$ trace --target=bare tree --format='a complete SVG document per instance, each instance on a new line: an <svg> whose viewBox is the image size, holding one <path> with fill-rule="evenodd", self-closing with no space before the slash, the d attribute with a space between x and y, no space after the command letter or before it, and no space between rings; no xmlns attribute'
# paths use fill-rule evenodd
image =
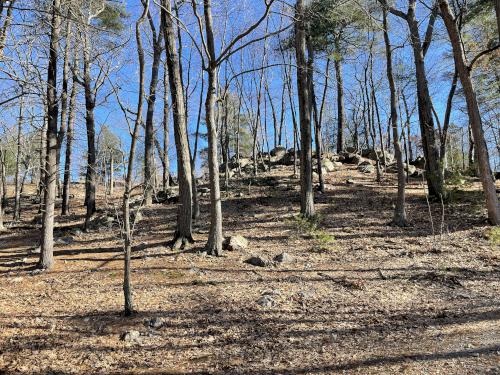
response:
<svg viewBox="0 0 500 375"><path fill-rule="evenodd" d="M393 73L392 60L392 50L389 37L389 28L387 18L387 11L384 7L383 12L383 29L386 54L387 75L390 89L390 103L391 113L390 118L392 127L394 148L397 164L398 186L398 190L395 208L392 223L397 226L402 227L407 226L405 203L405 186L406 182L403 157L399 140L398 127L397 97Z"/></svg>
<svg viewBox="0 0 500 375"><path fill-rule="evenodd" d="M180 63L176 42L176 38L174 28L174 22L172 14L171 0L162 0L161 4L162 6L161 13L165 43L166 47L168 74L172 104L174 127L174 135L177 152L177 158L179 189L179 202L177 218L177 227L173 242L173 249L181 248L190 243L194 242L192 235L192 202L193 200L191 162L191 158L188 143L185 100L182 83Z"/></svg>
<svg viewBox="0 0 500 375"><path fill-rule="evenodd" d="M309 218L313 217L315 213L314 204L314 198L312 186L312 147L311 124L311 107L310 92L311 86L309 82L308 67L306 59L306 33L304 0L297 0L296 4L295 39L295 45L297 65L297 82L299 105L300 119L301 148L300 153L301 203L301 213L305 218Z"/></svg>
<svg viewBox="0 0 500 375"><path fill-rule="evenodd" d="M494 181L492 175L489 162L489 155L487 145L485 140L483 126L475 91L470 74L470 67L466 63L466 59L457 24L454 16L447 0L439 0L439 6L441 11L441 15L446 26L452 47L455 64L456 69L460 78L466 101L469 118L469 122L472 129L474 140L479 172L485 195L488 213L488 217L492 224L496 225L500 225L500 209Z"/></svg>
<svg viewBox="0 0 500 375"><path fill-rule="evenodd" d="M57 160L57 138L58 106L56 86L57 84L57 71L59 40L61 20L60 13L60 0L53 0L51 12L52 13L49 60L48 65L47 90L47 114L48 120L47 124L46 163L45 186L44 207L42 226L42 235L40 259L39 266L43 269L50 269L53 265L53 247L54 243L53 239L56 190Z"/></svg>

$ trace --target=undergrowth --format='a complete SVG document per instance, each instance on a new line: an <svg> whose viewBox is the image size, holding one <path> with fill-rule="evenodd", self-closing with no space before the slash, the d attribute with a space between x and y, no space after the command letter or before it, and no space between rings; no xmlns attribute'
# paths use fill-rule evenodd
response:
<svg viewBox="0 0 500 375"><path fill-rule="evenodd" d="M291 224L294 226L297 233L303 236L308 236L314 239L316 243L314 250L320 252L324 252L334 250L334 245L335 240L334 236L325 231L320 228L320 224L322 219L321 215L317 214L310 218L306 218L300 215L293 216L290 220Z"/></svg>

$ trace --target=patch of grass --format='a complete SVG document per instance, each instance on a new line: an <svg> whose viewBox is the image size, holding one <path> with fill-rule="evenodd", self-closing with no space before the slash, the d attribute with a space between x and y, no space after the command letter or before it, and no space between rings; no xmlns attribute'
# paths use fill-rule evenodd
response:
<svg viewBox="0 0 500 375"><path fill-rule="evenodd" d="M500 245L500 227L496 226L486 231L486 238L494 245Z"/></svg>
<svg viewBox="0 0 500 375"><path fill-rule="evenodd" d="M296 232L304 236L311 237L316 243L313 250L320 252L324 252L328 251L333 250L333 244L335 240L334 236L319 228L322 219L321 215L317 214L310 218L306 218L301 215L294 216L290 221L295 228Z"/></svg>

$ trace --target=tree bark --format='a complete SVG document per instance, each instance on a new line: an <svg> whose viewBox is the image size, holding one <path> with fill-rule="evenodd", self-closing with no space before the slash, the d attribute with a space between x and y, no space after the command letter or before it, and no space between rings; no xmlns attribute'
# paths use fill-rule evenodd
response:
<svg viewBox="0 0 500 375"><path fill-rule="evenodd" d="M495 225L500 225L500 209L494 181L492 175L489 162L489 155L487 145L485 140L483 127L478 104L469 69L467 65L464 51L460 39L459 31L454 19L454 16L447 0L439 0L439 4L443 20L447 29L452 46L455 65L458 72L466 100L469 119L474 137L478 167L479 172L486 200L486 205L490 222Z"/></svg>
<svg viewBox="0 0 500 375"><path fill-rule="evenodd" d="M393 224L400 227L404 227L408 225L406 217L405 200L405 186L406 182L405 175L403 158L398 133L398 116L396 100L396 89L393 75L392 60L392 54L389 36L387 17L387 10L383 9L383 28L386 53L387 74L390 91L391 125L392 126L394 150L397 163L398 189L395 209L392 221Z"/></svg>
<svg viewBox="0 0 500 375"><path fill-rule="evenodd" d="M53 255L54 213L56 194L56 177L57 171L56 167L57 147L57 138L58 106L56 86L57 86L57 69L59 42L60 26L60 0L53 0L52 5L52 12L50 46L47 82L47 114L48 118L47 135L47 142L45 186L44 209L42 224L42 230L41 249L39 267L43 269L51 269L54 263Z"/></svg>
<svg viewBox="0 0 500 375"><path fill-rule="evenodd" d="M147 97L147 109L145 127L145 137L144 141L145 145L144 172L144 203L148 205L152 204L153 183L154 148L154 113L156 98L156 92L159 74L159 68L161 60L163 35L161 31L162 26L160 23L160 32L158 36L155 29L153 20L149 14L150 20L150 27L153 39L153 58L152 62L150 83L149 90L149 94Z"/></svg>
<svg viewBox="0 0 500 375"><path fill-rule="evenodd" d="M431 102L426 74L424 59L424 53L421 42L419 32L418 22L415 15L415 0L410 0L408 11L406 19L409 27L411 43L413 51L416 75L418 107L423 149L426 162L426 178L428 187L429 195L438 197L443 195L443 181L442 170L439 158L439 148L436 140L434 124L432 113Z"/></svg>
<svg viewBox="0 0 500 375"><path fill-rule="evenodd" d="M16 159L15 182L15 189L14 212L13 219L16 221L20 220L20 205L21 185L21 181L20 177L21 171L21 161L22 143L21 145L22 129L23 119L24 103L23 96L20 100L18 121L17 134L17 146Z"/></svg>
<svg viewBox="0 0 500 375"><path fill-rule="evenodd" d="M71 177L72 150L73 144L73 136L76 113L77 85L76 78L73 76L72 88L70 96L69 107L68 121L66 137L65 162L64 171L64 176L62 198L62 207L61 209L62 215L68 215L70 210L70 199ZM75 66L78 66L78 52L75 48L74 61Z"/></svg>
<svg viewBox="0 0 500 375"><path fill-rule="evenodd" d="M173 248L181 248L190 243L194 242L192 235L192 182L191 161L187 133L187 129L184 97L179 60L174 29L174 25L171 10L171 4L170 0L162 0L162 18L164 35L164 39L166 44L168 73L173 111L174 129L174 135L177 152L177 157L179 188L179 202L177 220L177 227L173 243Z"/></svg>
<svg viewBox="0 0 500 375"><path fill-rule="evenodd" d="M222 213L220 191L220 186L218 173L217 130L215 119L216 92L217 82L217 68L215 52L215 43L213 31L213 24L211 6L211 0L204 0L204 9L206 41L208 52L208 64L207 68L208 76L208 84L205 105L207 129L208 131L208 157L209 169L210 197L211 205L210 210L211 222L208 241L205 248L208 254L217 256L222 254L222 242L223 238L222 227Z"/></svg>
<svg viewBox="0 0 500 375"><path fill-rule="evenodd" d="M296 4L295 39L295 44L297 67L297 81L300 116L301 151L300 155L301 159L300 169L301 185L301 214L304 218L309 219L315 215L313 187L312 189L312 148L311 125L311 114L310 85L308 75L308 68L306 58L306 36L305 17L304 0L297 0ZM338 146L342 146L342 142L338 142ZM337 82L339 82L339 76L337 76Z"/></svg>
<svg viewBox="0 0 500 375"><path fill-rule="evenodd" d="M334 60L334 65L336 74L337 90L337 121L338 125L337 134L337 153L343 152L344 148L344 137L345 117L344 96L343 81L342 68L342 64L337 56Z"/></svg>

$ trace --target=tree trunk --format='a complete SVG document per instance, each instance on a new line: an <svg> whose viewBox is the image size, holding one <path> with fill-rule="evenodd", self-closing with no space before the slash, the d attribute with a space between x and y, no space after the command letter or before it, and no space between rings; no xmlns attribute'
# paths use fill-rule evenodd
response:
<svg viewBox="0 0 500 375"><path fill-rule="evenodd" d="M15 193L14 212L13 219L16 221L20 220L20 204L21 186L20 182L21 166L21 147L22 127L23 121L24 101L22 96L20 100L18 123L17 132L17 146L16 159L15 182Z"/></svg>
<svg viewBox="0 0 500 375"><path fill-rule="evenodd" d="M156 98L156 92L158 81L160 61L161 61L163 33L160 31L158 38L154 28L154 24L151 19L150 26L153 36L153 57L149 90L149 94L147 97L147 109L145 127L145 137L144 141L145 147L144 170L144 204L148 205L152 204L153 183L154 148L154 113ZM162 27L160 23L160 30Z"/></svg>
<svg viewBox="0 0 500 375"><path fill-rule="evenodd" d="M165 62L164 68L163 81L164 88L163 97L164 102L163 109L163 118L162 122L163 128L163 148L162 152L163 156L162 159L163 169L162 173L163 191L168 194L170 189L170 167L168 150L169 146L169 123L170 110L168 94L168 68Z"/></svg>
<svg viewBox="0 0 500 375"><path fill-rule="evenodd" d="M424 59L424 55L420 39L418 23L415 16L415 0L411 0L406 19L409 27L412 48L413 50L416 73L418 107L423 149L426 162L426 178L428 187L429 195L438 197L443 195L443 182L442 169L439 160L439 148L436 139L432 113L431 102L426 74Z"/></svg>
<svg viewBox="0 0 500 375"><path fill-rule="evenodd" d="M461 42L458 28L454 20L454 16L450 8L447 0L439 0L441 14L449 35L452 46L455 63L465 96L469 118L475 142L477 160L478 168L486 200L486 204L488 212L488 217L491 223L495 225L500 225L500 209L494 181L492 175L489 162L489 156L477 100L475 92L468 67L466 64L465 55Z"/></svg>
<svg viewBox="0 0 500 375"><path fill-rule="evenodd" d="M342 69L342 63L338 58L334 58L334 65L336 74L337 90L337 120L338 124L337 143L337 153L343 152L344 148L344 135L345 119L344 96L343 82Z"/></svg>
<svg viewBox="0 0 500 375"><path fill-rule="evenodd" d="M189 243L194 242L192 235L192 183L191 160L188 141L184 96L181 77L181 73L171 10L171 4L170 0L163 0L162 20L163 24L164 38L166 44L168 73L173 111L174 129L174 136L176 145L179 187L179 201L176 232L173 242L173 248L177 249L183 247Z"/></svg>
<svg viewBox="0 0 500 375"><path fill-rule="evenodd" d="M71 176L72 151L73 143L73 136L76 113L77 85L76 79L73 77L72 90L70 95L69 108L68 121L66 139L65 160L64 175L62 199L62 215L68 215L70 210L70 198ZM74 62L75 66L78 66L78 51L75 49Z"/></svg>
<svg viewBox="0 0 500 375"><path fill-rule="evenodd" d="M57 147L57 140L58 104L56 87L57 85L57 69L59 42L60 26L60 0L53 0L49 59L48 66L47 89L47 115L48 119L47 134L47 142L45 186L45 195L44 210L42 224L42 230L41 249L39 265L41 269L48 269L52 268L54 262L53 255L54 213L56 194L56 177L57 171L56 167Z"/></svg>
<svg viewBox="0 0 500 375"><path fill-rule="evenodd" d="M60 169L61 149L63 141L65 137L67 120L68 98L68 85L70 66L70 52L72 45L71 41L72 35L72 22L70 19L70 12L68 9L68 15L65 39L66 39L66 43L64 55L64 60L62 81L61 104L60 128L58 132L57 147L57 176L56 180L57 188L57 195L61 196L60 175Z"/></svg>
<svg viewBox="0 0 500 375"><path fill-rule="evenodd" d="M306 58L306 36L305 17L304 0L297 0L296 7L295 36L295 44L297 67L297 81L299 105L300 110L301 158L300 168L301 186L301 213L304 218L309 219L315 215L313 190L312 185L312 152L310 92L310 85L308 77L308 68ZM342 147L342 142L338 142L338 146ZM337 76L337 82L339 82L339 76Z"/></svg>
<svg viewBox="0 0 500 375"><path fill-rule="evenodd" d="M3 181L4 179L5 170L4 159L4 152L2 148L0 146L0 232L5 230L4 223L4 196L5 194Z"/></svg>
<svg viewBox="0 0 500 375"><path fill-rule="evenodd" d="M392 126L394 150L397 163L398 189L395 209L392 223L397 226L403 227L408 225L406 218L405 201L405 186L406 182L405 175L403 158L398 133L398 117L396 101L396 91L393 74L392 61L392 54L389 36L387 17L387 12L384 8L383 13L383 23L385 47L386 48L387 74L390 91L391 125Z"/></svg>
<svg viewBox="0 0 500 375"><path fill-rule="evenodd" d="M211 7L211 0L204 0L204 9L206 36L208 55L208 85L205 104L206 119L208 134L208 155L209 171L210 193L211 209L210 207L211 221L208 241L205 248L208 254L217 256L222 254L222 242L223 238L222 227L222 212L218 171L217 138L217 131L215 119L216 92L217 82L217 69L215 53L215 45Z"/></svg>
<svg viewBox="0 0 500 375"><path fill-rule="evenodd" d="M88 30L85 33L83 40L84 45L83 58L85 102L86 112L87 152L87 165L85 187L85 197L86 213L84 229L89 230L90 221L96 210L96 205L97 163L95 139L95 121L94 117L95 99L95 94L91 88L90 53Z"/></svg>

